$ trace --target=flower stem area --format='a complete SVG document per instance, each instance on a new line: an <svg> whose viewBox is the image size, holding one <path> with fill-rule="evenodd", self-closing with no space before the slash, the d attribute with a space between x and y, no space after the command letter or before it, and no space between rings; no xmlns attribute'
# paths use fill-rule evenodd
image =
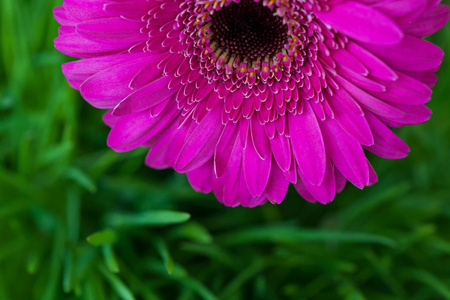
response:
<svg viewBox="0 0 450 300"><path fill-rule="evenodd" d="M361 191L350 185L327 206L305 202L292 188L281 205L268 204L254 208L227 208L212 196L194 192L184 175L169 171L157 171L144 166L145 148L119 154L106 147L107 126L101 121L102 112L89 106L74 89L70 88L61 72L61 64L70 60L54 49L53 40L57 35L58 25L52 16L52 8L61 5L61 1L27 1L1 0L0 6L0 300L53 299L113 300L152 299L232 299L309 299L406 299L417 300L450 299L450 118L450 59L445 58L429 107L435 112L426 124L395 130L412 150L407 158L400 160L386 160L367 154L380 179L379 184ZM450 25L430 38L446 52L450 54Z"/></svg>

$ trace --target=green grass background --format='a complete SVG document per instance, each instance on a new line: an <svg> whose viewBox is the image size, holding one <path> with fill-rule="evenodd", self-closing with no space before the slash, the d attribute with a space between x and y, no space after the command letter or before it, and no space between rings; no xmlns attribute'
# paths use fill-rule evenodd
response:
<svg viewBox="0 0 450 300"><path fill-rule="evenodd" d="M88 105L66 82L59 66L70 59L54 50L52 41L57 35L57 23L53 20L51 9L62 1L2 0L0 4L0 280L0 300L57 299L84 299L88 300L133 299L322 299L450 299L450 59L444 61L430 106L434 113L428 123L396 131L412 148L409 158L397 161L384 160L371 155L370 159L380 178L379 184L361 191L349 185L330 205L311 204L301 199L294 190L290 190L284 202L279 207L270 204L256 208L226 208L211 196L193 192L184 176L170 171L157 171L144 167L145 149L118 154L106 147L108 129L101 121L102 112ZM450 54L450 26L430 39Z"/></svg>

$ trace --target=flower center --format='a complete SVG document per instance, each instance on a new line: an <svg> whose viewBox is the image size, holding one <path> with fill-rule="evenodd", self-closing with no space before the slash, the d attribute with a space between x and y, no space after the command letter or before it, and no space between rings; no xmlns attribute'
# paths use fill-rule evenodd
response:
<svg viewBox="0 0 450 300"><path fill-rule="evenodd" d="M241 0L240 3L233 3L214 13L211 21L212 41L215 41L220 48L231 55L235 54L243 60L254 61L263 58L270 59L282 50L287 42L287 25L283 24L283 19L278 16L270 9L266 7L260 2L256 2L252 0Z"/></svg>
<svg viewBox="0 0 450 300"><path fill-rule="evenodd" d="M260 99L254 104L237 96L236 103L227 103L226 111L231 120L237 120L240 116L249 117L253 104L256 111L263 110L262 103L266 101L270 111L265 113L263 119L267 122L285 114L286 110L292 112L296 110L296 103L300 97L308 100L314 98L317 103L323 99L322 88L328 88L325 78L329 68L323 68L318 58L319 53L323 53L325 63L335 63L328 59L330 48L344 47L347 41L316 18L314 11L327 8L318 6L319 0L186 0L181 6L186 8L177 18L177 28L182 29L180 40L185 46L183 53L192 70L205 78L210 85L214 85L214 90L220 99L224 99L228 93L244 95L245 99ZM274 95L279 103L274 105ZM182 83L190 78L182 78ZM298 90L294 87L305 87Z"/></svg>

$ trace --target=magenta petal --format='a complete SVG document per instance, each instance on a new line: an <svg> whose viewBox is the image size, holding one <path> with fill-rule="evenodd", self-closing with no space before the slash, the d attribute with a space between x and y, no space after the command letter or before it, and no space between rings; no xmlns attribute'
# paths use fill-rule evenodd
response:
<svg viewBox="0 0 450 300"><path fill-rule="evenodd" d="M232 200L226 199L224 197L224 185L225 177L219 177L221 178L214 177L212 178L213 184L213 190L214 194L218 201L222 203L227 206L232 206L237 206L236 204L234 205L233 204ZM231 205L230 203L231 201Z"/></svg>
<svg viewBox="0 0 450 300"><path fill-rule="evenodd" d="M269 139L273 155L277 163L281 170L285 171L289 170L292 160L292 156L290 139L284 135L276 134L270 141Z"/></svg>
<svg viewBox="0 0 450 300"><path fill-rule="evenodd" d="M335 97L328 97L328 102L330 106L334 113L334 118L339 125L351 136L357 140L364 145L373 145L374 141L371 129L365 117L354 113L352 111L348 110L341 106L339 102L335 100Z"/></svg>
<svg viewBox="0 0 450 300"><path fill-rule="evenodd" d="M366 117L372 129L374 135L374 139L375 143L370 146L366 146L366 149L379 156L385 158L392 159L396 159L403 158L407 156L409 152L409 147L398 137L382 122L379 119L369 112L367 112Z"/></svg>
<svg viewBox="0 0 450 300"><path fill-rule="evenodd" d="M369 171L366 158L359 142L358 142L347 134L339 127L334 120L329 120L323 123L323 134L326 141L327 151L331 158L334 164L345 177L356 186L361 189L366 185L369 180Z"/></svg>
<svg viewBox="0 0 450 300"><path fill-rule="evenodd" d="M367 44L366 48L381 58L392 67L400 70L415 71L428 70L440 66L443 58L443 51L435 45L425 40L407 35L399 45L387 47Z"/></svg>
<svg viewBox="0 0 450 300"><path fill-rule="evenodd" d="M382 0L378 1L369 1L373 2L372 7L376 8L390 17L394 20L399 24L404 24L414 20L417 16L423 12L427 5L427 0Z"/></svg>
<svg viewBox="0 0 450 300"><path fill-rule="evenodd" d="M289 115L288 121L289 123L289 130L294 156L298 164L300 170L303 174L305 179L309 180L313 185L320 185L324 178L326 161L325 147L320 127L316 117L308 101L305 101L304 105L303 114Z"/></svg>
<svg viewBox="0 0 450 300"><path fill-rule="evenodd" d="M423 105L408 105L392 104L392 106L398 109L404 113L403 117L395 118L391 118L387 120L400 123L398 124L407 125L419 124L428 121L431 114L431 110L427 106ZM386 120L384 117L380 116L380 119ZM390 127L396 127L395 125Z"/></svg>
<svg viewBox="0 0 450 300"><path fill-rule="evenodd" d="M189 181L194 189L194 190L205 193L208 193L212 191L213 165L212 160L211 160L206 163L200 167L187 173L187 177Z"/></svg>
<svg viewBox="0 0 450 300"><path fill-rule="evenodd" d="M117 122L119 121L120 117L113 116L112 114L112 110L110 110L104 114L102 118L103 122L108 126L110 127L114 127Z"/></svg>
<svg viewBox="0 0 450 300"><path fill-rule="evenodd" d="M108 137L108 141L107 142L109 147L118 152L128 151L139 146L161 130L173 117L176 111L174 105L169 106L157 117L152 117L148 110L124 116L120 118L120 119L112 129Z"/></svg>
<svg viewBox="0 0 450 300"><path fill-rule="evenodd" d="M122 117L120 119L112 129L108 137L108 146L118 152L122 152L130 150L135 148L139 146L148 139L148 127L157 123L156 119L151 117L149 111L140 112ZM147 126L142 126L145 124Z"/></svg>
<svg viewBox="0 0 450 300"><path fill-rule="evenodd" d="M369 91L380 92L384 92L386 91L386 87L380 83L374 78L370 78L346 69L341 69L343 70L340 70L339 74L355 85L365 90Z"/></svg>
<svg viewBox="0 0 450 300"><path fill-rule="evenodd" d="M345 89L341 88L339 89L334 91L332 96L335 100L339 101L340 105L344 108L358 115L362 116L364 115L363 111L361 107L356 100L357 98L349 94ZM353 84L348 83L349 88L350 86L356 90L357 88L352 85Z"/></svg>
<svg viewBox="0 0 450 300"><path fill-rule="evenodd" d="M81 84L87 79L97 73L110 67L131 61L137 59L141 58L148 57L148 54L144 53L126 53L128 54L106 56L91 58L89 59L79 60L63 64L62 67L63 72L70 84L74 88L79 89Z"/></svg>
<svg viewBox="0 0 450 300"><path fill-rule="evenodd" d="M346 179L339 170L335 167L334 169L334 173L336 182L336 193L339 193L345 188L347 181Z"/></svg>
<svg viewBox="0 0 450 300"><path fill-rule="evenodd" d="M403 73L423 83L430 88L434 87L438 80L438 76L434 74L434 71L428 70L424 71L403 71Z"/></svg>
<svg viewBox="0 0 450 300"><path fill-rule="evenodd" d="M405 32L411 35L419 37L423 37L428 36L436 32L440 29L449 21L450 15L450 11L449 6L445 5L436 5L427 11L422 15L411 22L403 26Z"/></svg>
<svg viewBox="0 0 450 300"><path fill-rule="evenodd" d="M382 93L378 92L371 92L371 94L379 98L389 102L408 105L419 105L425 103L431 99L431 95L432 91L428 86L421 82L398 71L399 78L394 82L385 82L386 92Z"/></svg>
<svg viewBox="0 0 450 300"><path fill-rule="evenodd" d="M371 76L390 81L395 81L398 77L395 71L391 68L384 62L380 59L365 49L354 42L350 41L347 45L347 50L353 54L357 59L361 61L368 70L368 72Z"/></svg>
<svg viewBox="0 0 450 300"><path fill-rule="evenodd" d="M106 13L103 9L105 1L101 0L64 0L63 6L69 15L75 18L79 21L83 21L97 18L101 17L105 17L112 16L108 13Z"/></svg>
<svg viewBox="0 0 450 300"><path fill-rule="evenodd" d="M56 20L60 25L65 26L74 26L76 25L76 21L70 18L71 17L67 14L65 9L61 6L57 7L56 6L53 10L54 16Z"/></svg>
<svg viewBox="0 0 450 300"><path fill-rule="evenodd" d="M378 182L378 177L375 171L369 161L367 161L367 163L369 167L369 180L367 186L370 186Z"/></svg>
<svg viewBox="0 0 450 300"><path fill-rule="evenodd" d="M127 18L134 18L134 19L142 17L142 11L148 10L148 3L145 1L131 1L122 1L118 2L108 3L104 5L103 9L108 12L115 15L119 15L123 16Z"/></svg>
<svg viewBox="0 0 450 300"><path fill-rule="evenodd" d="M220 137L215 149L214 158L214 167L216 177L221 177L225 172L228 166L230 157L238 134L239 126L235 124L230 122L225 127Z"/></svg>
<svg viewBox="0 0 450 300"><path fill-rule="evenodd" d="M272 161L272 165L268 182L266 188L264 192L271 203L280 204L284 199L288 189L289 181L285 177L282 170L276 165L275 161Z"/></svg>
<svg viewBox="0 0 450 300"><path fill-rule="evenodd" d="M105 55L118 54L129 48L133 43L121 43L107 44L90 40L76 33L72 33L65 35L61 35L54 40L55 48L64 53L71 56L83 58L88 58L95 57L101 55Z"/></svg>
<svg viewBox="0 0 450 300"><path fill-rule="evenodd" d="M246 181L249 192L254 196L260 196L264 191L268 181L270 173L272 158L268 157L264 160L258 155L252 142L247 140L247 146L244 150L243 159L244 176Z"/></svg>
<svg viewBox="0 0 450 300"><path fill-rule="evenodd" d="M184 143L189 126L184 126L178 129L178 125L179 119L175 117L171 122L166 125L159 133L152 138L152 140L155 139L148 154L146 158L146 165L155 168L160 169L162 168L173 167L174 164Z"/></svg>
<svg viewBox="0 0 450 300"><path fill-rule="evenodd" d="M308 191L301 179L298 179L294 186L298 193L306 200L313 203L317 201L313 195Z"/></svg>
<svg viewBox="0 0 450 300"><path fill-rule="evenodd" d="M78 33L87 38L96 42L111 43L123 43L138 42L144 38L144 34L139 30L145 26L144 22L130 20L119 17L114 17L110 18L105 18L92 20L78 24L76 28Z"/></svg>
<svg viewBox="0 0 450 300"><path fill-rule="evenodd" d="M369 70L357 59L346 49L340 49L332 52L332 56L338 66L343 69L347 69L355 73L360 74L366 76L369 74Z"/></svg>
<svg viewBox="0 0 450 300"><path fill-rule="evenodd" d="M256 197L252 198L248 206L249 207L254 207L262 205L266 203L267 201L267 197L264 195L263 195Z"/></svg>
<svg viewBox="0 0 450 300"><path fill-rule="evenodd" d="M333 5L329 11L323 11L315 13L322 21L335 29L339 32L359 41L382 45L391 45L399 43L403 37L403 33L400 27L393 21L385 15L375 9L358 2L352 1L343 1L343 2Z"/></svg>
<svg viewBox="0 0 450 300"><path fill-rule="evenodd" d="M255 115L251 118L250 123L250 130L252 141L253 144L257 153L260 157L260 158L264 160L268 157L270 149L269 142L263 126L258 121L256 116Z"/></svg>
<svg viewBox="0 0 450 300"><path fill-rule="evenodd" d="M214 109L209 112L187 139L178 157L174 167L178 172L186 172L194 169L200 166L211 158L214 152L215 146L223 129L223 126L220 121L220 115L222 111L222 107L218 104Z"/></svg>
<svg viewBox="0 0 450 300"><path fill-rule="evenodd" d="M80 91L83 97L92 105L98 108L113 108L124 98L131 92L128 86L129 83L136 74L136 73L140 71L143 63L147 60L144 58L142 59L137 59L118 64L97 73L86 80L80 87Z"/></svg>
<svg viewBox="0 0 450 300"><path fill-rule="evenodd" d="M284 174L287 180L290 182L295 184L296 183L298 178L297 171L297 164L295 160L293 158L291 161L291 165L288 170L284 172Z"/></svg>
<svg viewBox="0 0 450 300"><path fill-rule="evenodd" d="M388 118L401 118L407 114L393 105L391 105L373 96L361 89L355 86L344 79L340 77L336 77L337 81L342 84L343 88L356 100L364 107L370 111L378 115Z"/></svg>
<svg viewBox="0 0 450 300"><path fill-rule="evenodd" d="M240 185L244 183L244 179L241 175L242 161L243 151L241 141L237 136L230 158L229 166L226 173L223 177L223 180L216 181L220 184L215 188L220 190L222 190L223 198L223 203L227 206L235 206L239 205L239 195Z"/></svg>
<svg viewBox="0 0 450 300"><path fill-rule="evenodd" d="M241 168L239 176L237 179L239 183L238 182L237 200L239 204L245 207L251 207L254 200L257 196L256 197L254 196L250 193L247 185L245 179L244 169L242 168Z"/></svg>
<svg viewBox="0 0 450 300"><path fill-rule="evenodd" d="M152 107L166 100L174 94L177 90L171 90L168 88L168 84L171 79L169 76L165 76L130 94L124 99L115 107L113 111L113 115L120 116L144 110Z"/></svg>
<svg viewBox="0 0 450 300"><path fill-rule="evenodd" d="M133 90L137 90L162 77L163 75L161 70L156 67L159 62L167 57L171 57L176 58L172 55L168 54L159 54L158 55L152 54L151 57L152 59L148 61L146 65L143 65L141 70L135 75L129 84L129 87ZM174 85L177 86L179 85Z"/></svg>
<svg viewBox="0 0 450 300"><path fill-rule="evenodd" d="M336 184L335 180L333 167L329 159L327 161L325 176L323 181L320 185L316 186L311 184L308 180L302 180L303 184L312 196L319 202L323 204L327 204L333 200L336 192ZM298 176L303 177L300 171Z"/></svg>

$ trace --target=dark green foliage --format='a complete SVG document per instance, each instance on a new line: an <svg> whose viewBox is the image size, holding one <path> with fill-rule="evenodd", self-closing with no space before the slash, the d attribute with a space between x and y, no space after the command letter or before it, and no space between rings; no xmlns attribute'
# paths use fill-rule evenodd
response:
<svg viewBox="0 0 450 300"><path fill-rule="evenodd" d="M223 207L213 196L194 193L183 175L168 171L157 171L144 167L145 149L118 154L106 147L108 129L101 121L102 112L91 107L80 98L78 92L68 87L60 67L68 58L54 50L52 40L57 34L57 26L50 9L61 1L1 0L0 7L0 300L57 299L109 300L120 299L237 299L348 299L413 300L450 299L450 100L450 59L445 61L439 74L440 80L429 105L434 113L430 122L396 131L413 149L407 159L391 161L369 156L381 182L362 191L349 186L328 206L306 203L292 189L281 206L268 205L252 209ZM450 54L450 26L431 39Z"/></svg>

